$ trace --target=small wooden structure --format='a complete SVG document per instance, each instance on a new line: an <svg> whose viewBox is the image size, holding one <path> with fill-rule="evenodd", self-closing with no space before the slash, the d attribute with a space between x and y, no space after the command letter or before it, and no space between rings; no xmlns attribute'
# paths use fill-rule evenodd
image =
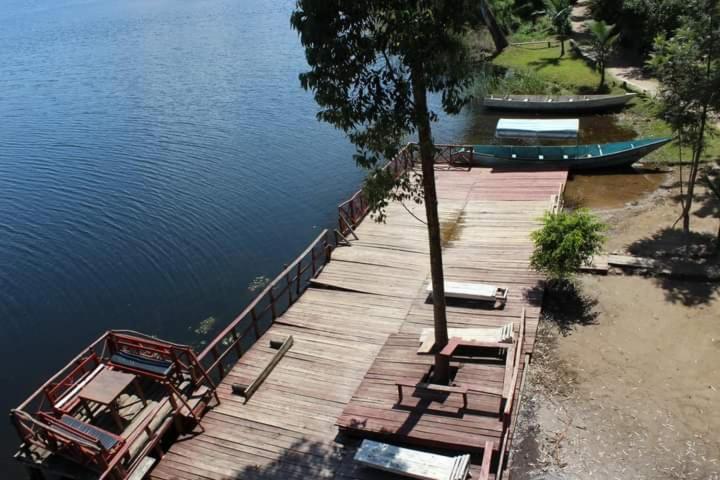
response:
<svg viewBox="0 0 720 480"><path fill-rule="evenodd" d="M466 454L452 457L400 447L366 439L362 443L354 457L355 461L369 467L378 469L404 476L422 480L465 480L468 476L470 465L470 455Z"/></svg>
<svg viewBox="0 0 720 480"><path fill-rule="evenodd" d="M431 383L433 357L416 353L419 336L391 335L379 354L365 379L337 423L342 431L363 436L370 435L391 442L399 442L424 448L441 448L457 451L464 449L471 453L480 452L489 441L497 452L504 448L504 434L509 427L513 413L513 401L523 363L522 354L525 331L525 315L523 311L512 343L494 342L480 342L454 337L440 354L449 357L456 374L450 386Z"/></svg>
<svg viewBox="0 0 720 480"><path fill-rule="evenodd" d="M232 385L233 393L240 395L247 401L267 377L280 360L287 352L293 344L293 337L289 336L284 342L270 341L270 347L278 350L277 352L259 374L249 385L245 385L236 383Z"/></svg>
<svg viewBox="0 0 720 480"><path fill-rule="evenodd" d="M183 418L196 423L215 395L215 386L189 347L148 337L136 332L110 331L105 333L20 405L11 411L11 419L23 443L15 457L32 470L72 478L130 479L136 470L148 468L147 454L156 449L162 437L173 425L183 428Z"/></svg>
<svg viewBox="0 0 720 480"><path fill-rule="evenodd" d="M448 335L450 338L457 337L470 340L493 342L512 342L513 330L513 323L510 322L505 325L500 327L484 328L448 328ZM422 329L420 339L421 344L417 351L419 353L431 353L435 345L434 329Z"/></svg>
<svg viewBox="0 0 720 480"><path fill-rule="evenodd" d="M509 290L505 287L499 287L492 285L478 283L446 281L444 283L445 295L446 297L470 300L489 301L493 302L497 301L502 303L506 302ZM429 295L433 293L432 282L428 282L426 290Z"/></svg>

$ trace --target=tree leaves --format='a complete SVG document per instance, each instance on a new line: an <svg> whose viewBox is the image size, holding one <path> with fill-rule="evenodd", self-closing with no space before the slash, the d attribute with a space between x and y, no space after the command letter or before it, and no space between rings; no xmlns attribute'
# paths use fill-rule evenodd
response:
<svg viewBox="0 0 720 480"><path fill-rule="evenodd" d="M533 232L531 237L535 245L534 251L531 257L531 264L533 268L546 274L553 279L566 279L571 277L583 264L587 264L601 249L605 239L603 232L608 228L587 210L582 209L572 212L546 213L543 218L543 227Z"/></svg>
<svg viewBox="0 0 720 480"><path fill-rule="evenodd" d="M466 93L472 80L469 52L462 38L467 29L480 23L482 17L478 4L470 1L424 0L408 1L299 0L291 18L291 25L299 33L310 69L299 76L303 89L312 91L320 108L316 117L344 131L357 149L354 161L369 172L364 187L372 209L383 219L388 194L416 200L421 196L408 174L395 179L381 172L380 167L397 153L401 144L416 131L418 113L413 102L411 70L420 65L427 91L440 94L442 110L451 114L459 112L468 100ZM437 120L437 112L429 111L431 121Z"/></svg>

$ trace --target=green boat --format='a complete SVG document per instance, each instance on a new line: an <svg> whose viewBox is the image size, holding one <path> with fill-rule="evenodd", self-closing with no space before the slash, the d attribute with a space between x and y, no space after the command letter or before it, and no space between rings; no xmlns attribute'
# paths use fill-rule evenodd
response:
<svg viewBox="0 0 720 480"><path fill-rule="evenodd" d="M562 168L576 170L611 168L627 166L671 141L671 137L643 139L605 144L560 146L520 146L498 145L474 145L472 153L472 164L485 167L520 168Z"/></svg>

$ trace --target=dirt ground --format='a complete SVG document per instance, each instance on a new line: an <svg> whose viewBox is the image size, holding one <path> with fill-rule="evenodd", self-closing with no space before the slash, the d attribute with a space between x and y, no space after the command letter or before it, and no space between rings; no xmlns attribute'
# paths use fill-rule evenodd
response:
<svg viewBox="0 0 720 480"><path fill-rule="evenodd" d="M547 298L536 351L528 375L511 467L513 480L536 479L720 479L720 282L688 282L669 279L627 275L585 276L578 277L579 290ZM677 218L677 171L656 192L623 208L598 212L611 224L607 246L608 251L625 251L640 255L667 256L679 252L677 233L668 229ZM709 246L717 229L719 205L701 190L691 226L699 232L695 238ZM708 246L693 252L700 259L708 255Z"/></svg>

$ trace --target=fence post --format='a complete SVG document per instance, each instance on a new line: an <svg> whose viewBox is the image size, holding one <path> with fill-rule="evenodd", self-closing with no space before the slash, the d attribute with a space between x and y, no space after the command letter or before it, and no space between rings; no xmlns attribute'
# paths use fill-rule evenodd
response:
<svg viewBox="0 0 720 480"><path fill-rule="evenodd" d="M234 327L231 331L232 340L233 340L238 357L242 357L242 351L236 330Z"/></svg>
<svg viewBox="0 0 720 480"><path fill-rule="evenodd" d="M275 298L273 290L274 287L271 287L269 291L270 303L272 318L273 321L277 318L275 306Z"/></svg>
<svg viewBox="0 0 720 480"><path fill-rule="evenodd" d="M257 322L257 316L255 312L255 308L251 309L251 315L253 327L254 332L256 341L260 338Z"/></svg>
<svg viewBox="0 0 720 480"><path fill-rule="evenodd" d="M311 249L311 259L312 277L314 278L316 274L316 260L315 249L314 245ZM336 238L336 242L337 244L337 240Z"/></svg>
<svg viewBox="0 0 720 480"><path fill-rule="evenodd" d="M222 363L223 362L218 362L219 356L219 354L217 350L217 346L213 346L212 350L211 351L213 355L214 359L214 363L217 362L217 367L219 371L221 380L225 375L224 370Z"/></svg>

